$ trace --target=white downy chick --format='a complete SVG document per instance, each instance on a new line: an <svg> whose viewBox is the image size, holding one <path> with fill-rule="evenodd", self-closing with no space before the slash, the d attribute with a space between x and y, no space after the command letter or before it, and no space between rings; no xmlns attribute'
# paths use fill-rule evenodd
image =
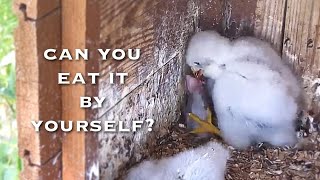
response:
<svg viewBox="0 0 320 180"><path fill-rule="evenodd" d="M188 116L188 113L192 113L196 115L203 120L207 118L207 112L206 105L203 98L204 98L204 90L203 83L199 80L187 74L186 79L186 86L188 98L187 99L187 105L185 109L186 124L188 129L194 129L198 127L198 123L197 123Z"/></svg>
<svg viewBox="0 0 320 180"><path fill-rule="evenodd" d="M233 42L211 30L206 32L199 32L192 37L187 50L187 64L194 69L201 69L206 77L215 81L214 87L211 91L214 105L223 139L230 144L237 148L245 148L253 143L262 142L267 142L275 146L295 145L296 141L295 126L298 107L298 101L301 91L298 81L288 66L285 65L275 51L266 43L257 39L251 38L241 38Z"/></svg>
<svg viewBox="0 0 320 180"><path fill-rule="evenodd" d="M230 156L228 150L220 144L215 142L210 142L205 145L197 148L188 150L180 153L168 158L164 158L160 160L146 160L129 170L126 180L200 180L223 180L225 173L227 160Z"/></svg>

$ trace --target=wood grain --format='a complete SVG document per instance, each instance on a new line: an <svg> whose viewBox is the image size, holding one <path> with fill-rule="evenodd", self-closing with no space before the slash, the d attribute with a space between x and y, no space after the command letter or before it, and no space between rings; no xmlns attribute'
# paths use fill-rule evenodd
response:
<svg viewBox="0 0 320 180"><path fill-rule="evenodd" d="M52 0L48 1L38 0L14 0L14 3L15 9L19 10L23 9L25 11L24 14L24 18L30 20L36 20L48 15L55 10L60 7L60 0Z"/></svg>
<svg viewBox="0 0 320 180"><path fill-rule="evenodd" d="M256 16L254 31L255 36L259 38L267 41L270 42L277 51L280 52L282 51L283 33L284 28L285 24L285 14L287 2L287 0L258 0L257 2L257 6L255 14Z"/></svg>
<svg viewBox="0 0 320 180"><path fill-rule="evenodd" d="M223 35L224 35L230 38L236 38L240 36L252 36L253 34L254 27L255 21L255 11L257 3L257 0L244 0L240 1L234 0L224 0L223 17L222 27L223 29Z"/></svg>
<svg viewBox="0 0 320 180"><path fill-rule="evenodd" d="M224 17L225 1L204 1L198 0L200 1L196 1L196 5L199 9L199 13L197 17L194 18L196 18L195 22L199 21L196 27L199 27L200 30L212 30L212 29L216 30L220 33L222 34L224 33L224 29L222 24L224 23Z"/></svg>
<svg viewBox="0 0 320 180"><path fill-rule="evenodd" d="M292 0L288 0L287 4L286 12L287 12L286 16L284 36L283 55L284 59L290 62L293 66L297 73L302 77L303 85L306 91L306 101L307 109L311 110L315 113L320 112L320 107L319 98L316 92L317 87L314 86L314 82L319 78L320 62L319 53L320 55L320 41L319 37L320 31L320 2L317 0L308 0L304 1Z"/></svg>
<svg viewBox="0 0 320 180"><path fill-rule="evenodd" d="M315 94L317 88L315 83L319 77L320 62L319 54L320 50L319 45L320 5L320 1L316 0L308 0L304 1L294 0L265 0L259 0L257 3L255 29L255 35L260 38L270 42L277 51L282 54L283 60L290 65L295 71L298 77L301 77L302 85L305 91L304 97L306 106L304 107L307 111L311 110L314 114L320 112L319 95Z"/></svg>
<svg viewBox="0 0 320 180"><path fill-rule="evenodd" d="M62 2L62 47L72 50L77 48L82 49L89 49L90 55L88 61L62 61L62 72L70 72L71 78L74 77L75 73L82 73L87 81L89 78L85 75L89 72L91 73L98 72L98 67L99 63L96 51L99 39L99 16L98 5L96 1L91 1L83 0L79 1L67 0ZM72 131L64 136L63 141L63 179L93 179L99 177L97 157L98 156L97 149L98 142L97 135L98 134ZM65 120L70 120L74 121L82 120L91 121L97 119L96 114L96 110L80 108L80 96L98 96L98 85L92 85L89 83L85 85L80 84L63 86L62 89L62 109L63 107L62 118Z"/></svg>
<svg viewBox="0 0 320 180"><path fill-rule="evenodd" d="M119 32L119 28L121 29L122 27L131 26L135 24L135 18L142 15L143 14L148 11L152 10L156 4L160 2L160 0L122 0L115 2L116 1L107 0L103 0L105 1L100 0L99 2L100 10L101 14L100 15L101 24L100 22L100 33L101 37L106 37L108 34L113 33Z"/></svg>
<svg viewBox="0 0 320 180"><path fill-rule="evenodd" d="M23 161L24 168L20 175L20 179L47 179L58 178L61 171L61 144L61 132L50 133L41 128L39 133L35 132L30 120L42 120L45 122L52 119L56 120L61 119L61 90L59 86L54 80L60 69L60 64L57 62L49 62L43 58L43 53L45 49L54 47L60 50L61 44L60 20L61 16L60 10L58 9L40 20L34 21L25 20L24 12L16 8L19 18L19 25L15 32L16 62L16 74L17 78L16 82L17 92L17 111L19 154Z"/></svg>
<svg viewBox="0 0 320 180"><path fill-rule="evenodd" d="M240 3L233 1L190 0L156 1L130 1L108 2L100 0L101 16L100 48L107 48L140 48L142 53L139 61L131 61L127 59L121 62L110 60L101 63L100 70L103 75L100 79L99 96L104 97L111 97L106 100L103 108L99 109L99 116L102 121L108 121L112 120L123 121L129 126L133 120L144 120L152 117L156 122L153 132L148 133L146 126L136 133L99 133L100 151L101 178L116 178L126 166L139 160L146 150L145 146L154 147L152 140L167 133L168 127L179 119L181 114L180 108L183 104L185 64L184 55L188 40L195 31L213 29L231 37L236 37L240 35L247 35L253 32L254 16L256 1L244 1ZM129 72L125 85L115 84L109 84L109 72ZM228 18L224 17L227 3L229 10ZM245 12L241 9L246 7Z"/></svg>
<svg viewBox="0 0 320 180"><path fill-rule="evenodd" d="M81 49L85 49L86 13L86 0L72 1L74 0L64 0L62 3L62 48L64 48L72 50L77 48ZM85 160L86 156L85 151L85 133L73 131L65 135L63 139L63 179L85 179ZM80 97L85 95L85 86L81 84L77 84L75 85L67 85L62 87L62 109L63 107L62 119L75 121L80 120L86 120L85 109L80 108ZM74 77L75 73L85 73L85 65L84 61L62 61L62 72L70 72L71 78Z"/></svg>
<svg viewBox="0 0 320 180"><path fill-rule="evenodd" d="M130 125L133 120L145 120L149 118L155 119L154 131L149 133L146 127L137 132L125 133L99 133L100 149L100 167L102 179L107 177L112 179L121 174L120 170L127 166L129 162L135 162L141 158L147 144L152 145L152 138L165 134L170 124L178 120L180 111L180 102L182 101L183 93L182 75L184 72L184 65L183 56L187 41L194 29L194 16L198 13L193 1L178 0L170 1L153 2L152 5L147 6L143 3L132 4L133 9L139 9L140 13L136 14L126 10L122 10L120 16L125 18L118 22L116 30L108 32L101 32L101 48L141 48L141 56L139 60L134 62L127 60L120 62L116 62L112 60L101 63L101 71L104 75L100 80L100 96L110 97L100 110L99 114L101 121L124 121L126 125ZM116 84L110 86L108 77L110 72L128 72L130 76L124 85ZM114 24L109 24L101 28L106 30L113 29Z"/></svg>

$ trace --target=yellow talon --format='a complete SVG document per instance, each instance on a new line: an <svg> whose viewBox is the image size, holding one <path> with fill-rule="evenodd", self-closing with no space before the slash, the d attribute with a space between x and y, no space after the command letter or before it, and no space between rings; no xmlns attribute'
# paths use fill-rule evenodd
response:
<svg viewBox="0 0 320 180"><path fill-rule="evenodd" d="M190 132L192 133L198 134L201 133L211 133L218 136L221 136L220 131L218 128L213 125L212 118L212 113L208 107L207 112L207 116L206 121L202 120L196 115L192 113L190 113L188 114L191 119L195 121L199 124L199 127Z"/></svg>

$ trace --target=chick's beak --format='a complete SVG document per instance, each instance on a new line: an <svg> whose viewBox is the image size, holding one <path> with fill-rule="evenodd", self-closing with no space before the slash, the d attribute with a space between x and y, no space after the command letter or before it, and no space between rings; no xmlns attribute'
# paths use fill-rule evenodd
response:
<svg viewBox="0 0 320 180"><path fill-rule="evenodd" d="M197 79L201 79L201 78L203 75L202 70L200 68L192 67L191 68L192 72Z"/></svg>

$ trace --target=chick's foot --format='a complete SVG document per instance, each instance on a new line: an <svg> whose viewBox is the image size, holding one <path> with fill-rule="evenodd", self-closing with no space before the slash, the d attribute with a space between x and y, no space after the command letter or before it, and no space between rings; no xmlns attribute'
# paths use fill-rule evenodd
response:
<svg viewBox="0 0 320 180"><path fill-rule="evenodd" d="M220 131L217 127L213 125L212 118L212 114L209 108L207 110L207 116L206 120L203 120L196 115L192 113L190 113L188 114L190 118L191 119L199 124L199 127L190 132L196 134L206 133L210 133L217 136L221 137L221 135Z"/></svg>

